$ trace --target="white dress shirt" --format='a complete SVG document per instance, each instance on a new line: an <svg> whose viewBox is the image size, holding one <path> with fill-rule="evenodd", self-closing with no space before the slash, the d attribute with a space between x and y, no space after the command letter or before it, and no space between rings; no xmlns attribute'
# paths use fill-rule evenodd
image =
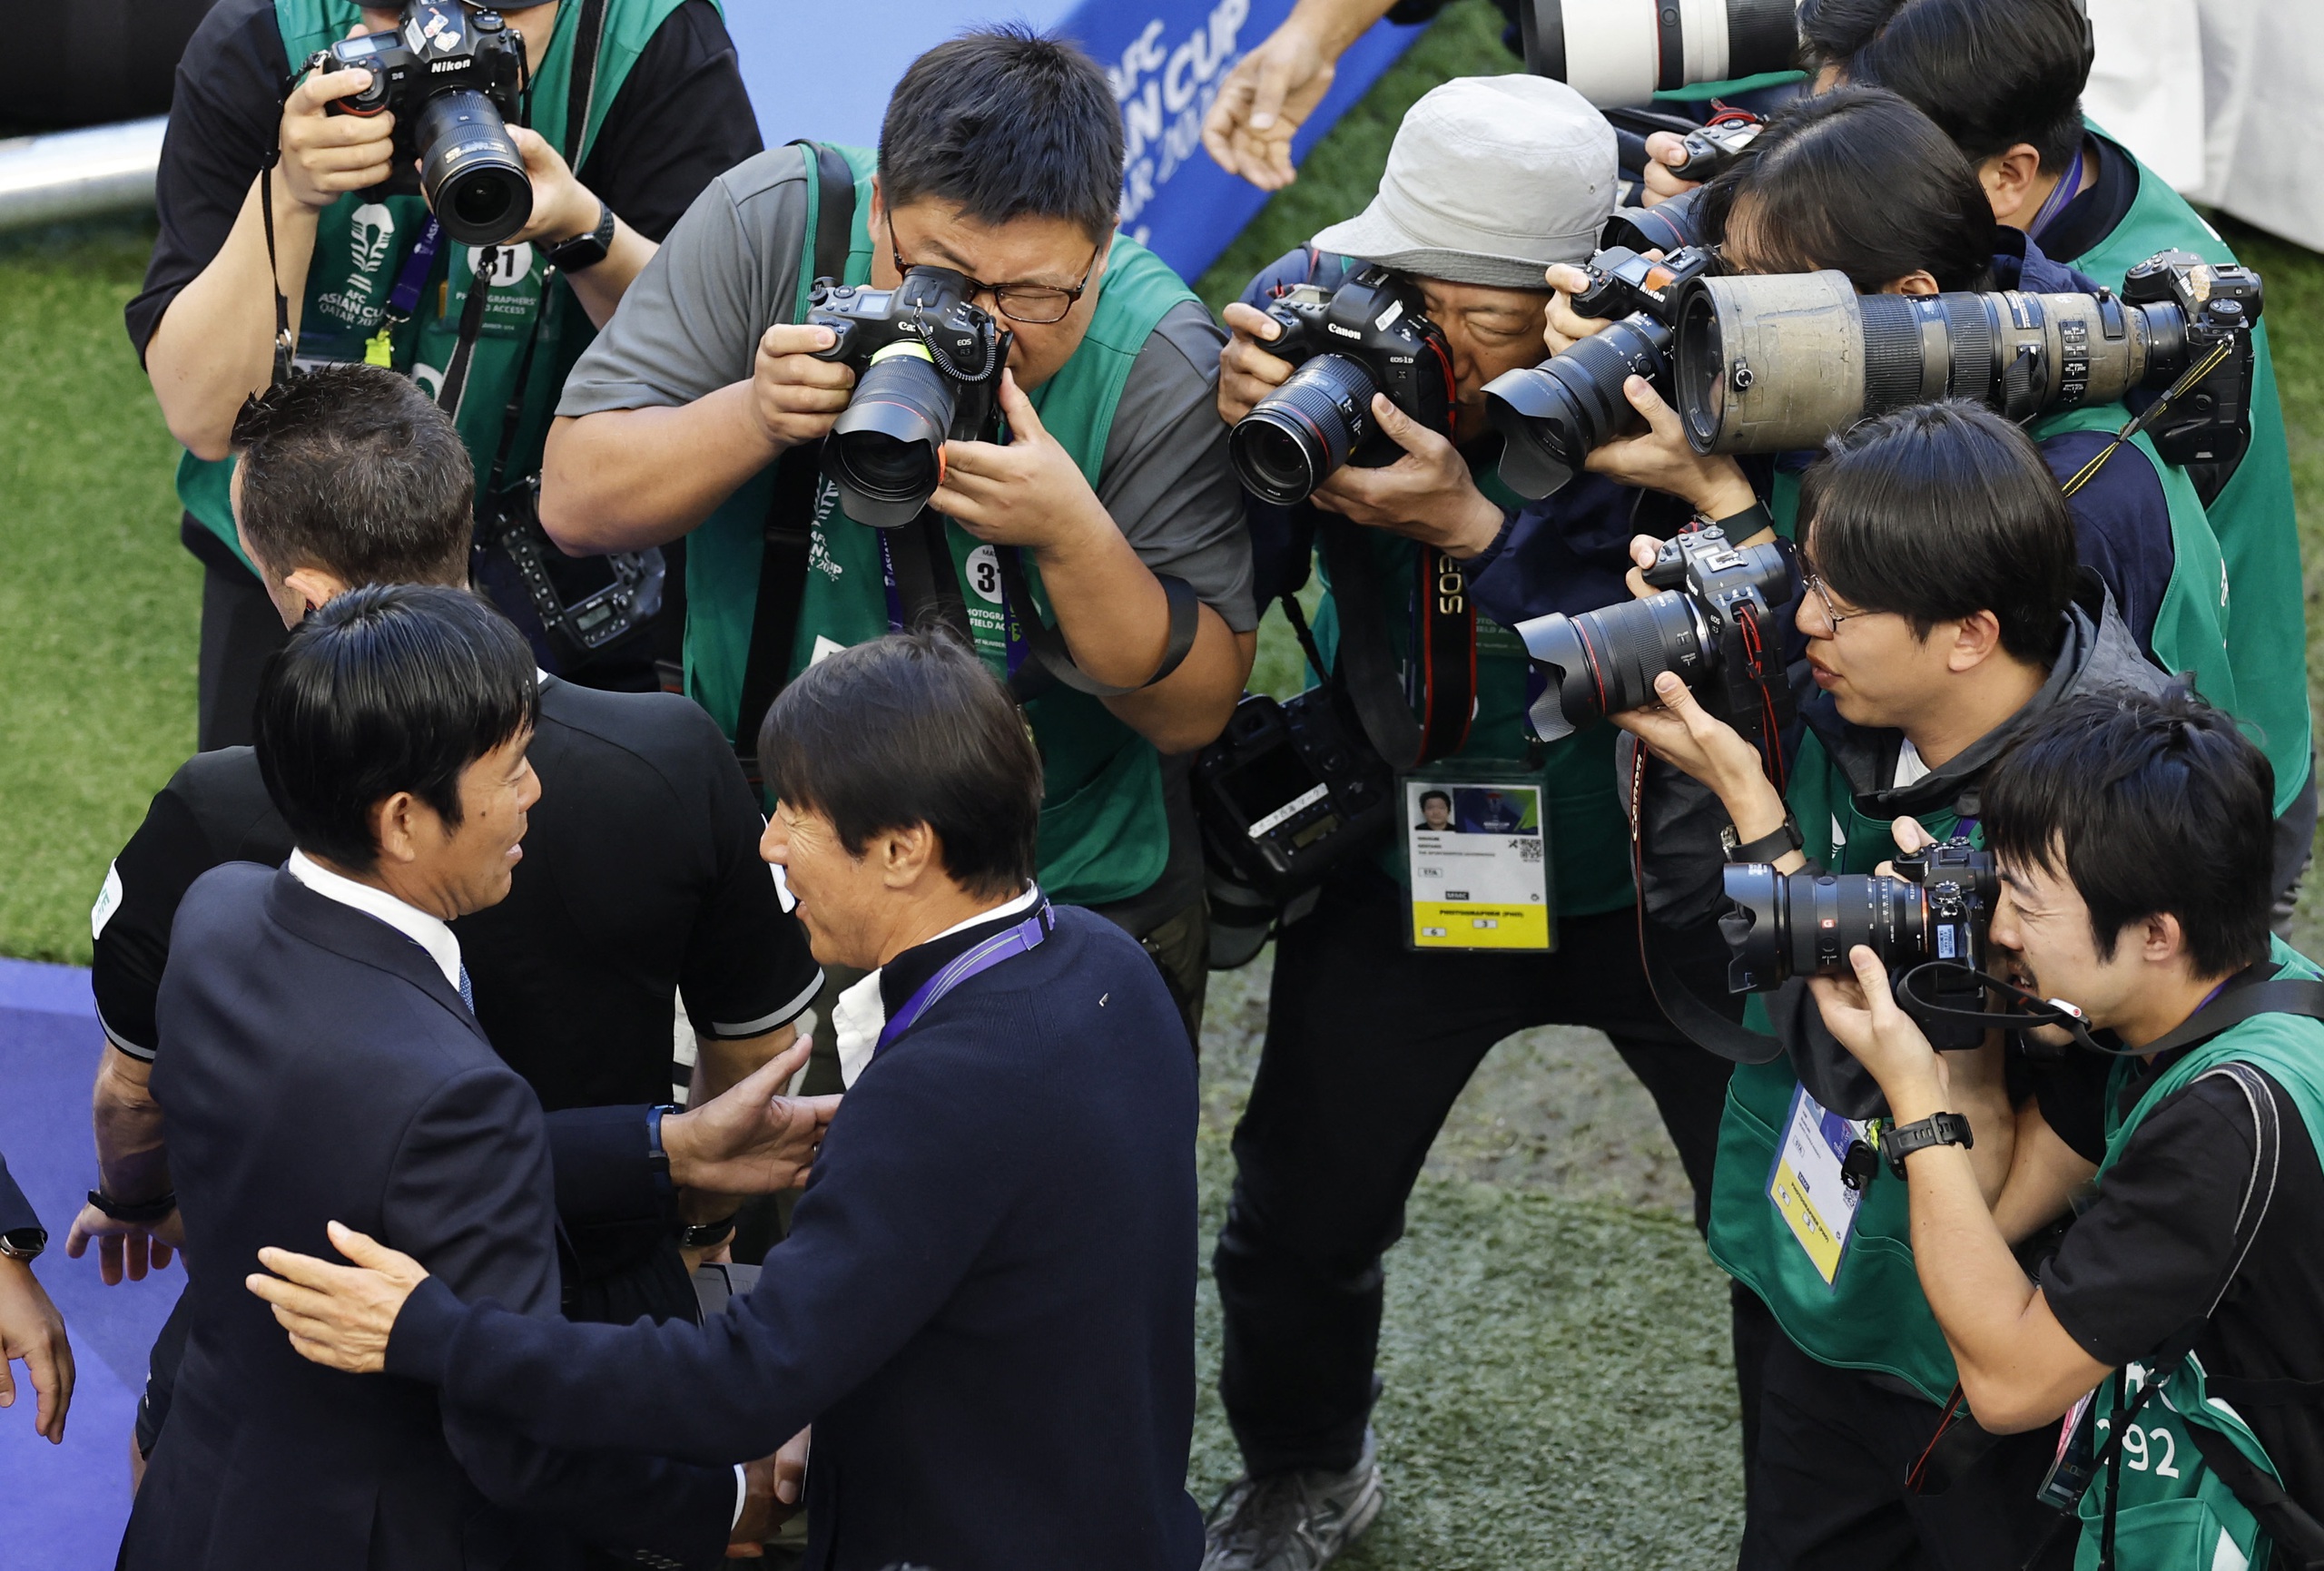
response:
<svg viewBox="0 0 2324 1571"><path fill-rule="evenodd" d="M320 895L358 910L397 929L425 950L457 992L463 964L458 940L444 920L377 888L349 879L317 863L301 849L293 849L286 869L303 885Z"/></svg>
<svg viewBox="0 0 2324 1571"><path fill-rule="evenodd" d="M864 1065L871 1060L886 1021L884 1001L880 988L882 968L875 968L833 1000L832 1025L843 1085L851 1089ZM977 925L1030 911L1041 898L1038 885L1029 885L1024 894L1002 905L976 914L922 942L933 942Z"/></svg>

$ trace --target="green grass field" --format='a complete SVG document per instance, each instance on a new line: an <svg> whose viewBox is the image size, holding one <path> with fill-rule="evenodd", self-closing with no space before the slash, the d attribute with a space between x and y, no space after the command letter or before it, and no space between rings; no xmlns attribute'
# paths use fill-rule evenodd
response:
<svg viewBox="0 0 2324 1571"><path fill-rule="evenodd" d="M1477 1098L1509 1092L1508 1106L1463 1106L1445 1144L1486 1155L1455 1170L1513 1173L1509 1183L1424 1177L1391 1268L1379 1423L1392 1498L1377 1527L1347 1565L1402 1571L1519 1571L1607 1566L1696 1568L1730 1560L1741 1517L1723 1285L1691 1232L1636 1183L1615 1183L1638 1204L1609 1203L1605 1183L1551 1177L1554 1162L1495 1158L1547 1127L1608 1173L1617 1146L1640 1152L1662 1141L1649 1107L1600 1043L1542 1049L1530 1039L1472 1087ZM86 964L87 911L107 864L156 790L192 748L200 569L178 545L171 476L176 454L120 326L151 241L142 222L0 239L0 954ZM1233 297L1256 268L1367 201L1398 120L1414 98L1448 76L1512 70L1490 7L1455 5L1308 159L1302 180L1268 206L1197 287L1215 306ZM2310 565L2324 527L2324 259L2240 229L2230 239L2263 272ZM1225 1134L1247 1090L1264 1000L1265 964L1218 979L1206 1036L1202 1166L1206 1239L1216 1234L1229 1171ZM1236 1472L1235 1454L1210 1385L1218 1365L1216 1301L1206 1284L1200 1300L1203 1399L1191 1484L1206 1503ZM1278 692L1296 684L1295 649L1272 617L1256 683ZM1560 1106L1519 1112L1517 1092Z"/></svg>

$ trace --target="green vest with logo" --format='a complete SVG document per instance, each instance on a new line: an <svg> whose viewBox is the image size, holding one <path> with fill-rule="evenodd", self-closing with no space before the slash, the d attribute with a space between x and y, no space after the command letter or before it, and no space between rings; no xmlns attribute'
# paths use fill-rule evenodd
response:
<svg viewBox="0 0 2324 1571"><path fill-rule="evenodd" d="M2250 446L2232 476L2208 509L2232 592L2224 617L2228 663L2233 667L2238 702L2227 706L2250 727L2275 769L2276 812L2288 809L2309 773L2311 740L2307 677L2304 587L2286 435L2265 321L2255 329ZM2121 222L2097 247L2068 261L2099 281L2117 288L2128 270L2164 249L2182 249L2217 263L2234 262L2234 253L2204 220L2161 178L2141 165L2137 197Z"/></svg>
<svg viewBox="0 0 2324 1571"><path fill-rule="evenodd" d="M1158 757L1153 746L1094 697L1056 685L1024 704L1045 771L1037 859L1043 888L1065 904L1098 905L1130 898L1152 885L1167 866L1169 840ZM1196 298L1167 266L1128 236L1116 235L1084 341L1057 373L1029 395L1046 430L1072 455L1093 488L1098 485L1109 425L1137 355L1167 311ZM689 539L687 675L689 691L730 733L738 712L755 609L763 525L772 486L771 468L720 506ZM876 639L891 631L878 531L847 518L828 479L818 484L806 581L789 672L794 676L822 653ZM949 520L946 530L978 647L997 673L1007 673L1006 621L995 551ZM842 148L858 177L852 238L844 282L869 282L873 251L868 225L873 152ZM811 179L800 290L791 319L804 319L819 192ZM1039 615L1054 623L1030 557L1024 564Z"/></svg>
<svg viewBox="0 0 2324 1571"><path fill-rule="evenodd" d="M1795 1345L1826 1364L1886 1373L1907 1381L1934 1402L1944 1402L1956 1380L1954 1362L1920 1287L1910 1245L1906 1185L1880 1164L1862 1193L1846 1249L1828 1285L1768 1193L1798 1080L1787 1057L1737 1066L1730 1077L1717 1152L1708 1243L1714 1261L1759 1295ZM1858 813L1848 780L1810 731L1794 766L1787 800L1796 815L1810 861L1832 872L1868 873L1897 853L1889 821ZM1956 832L1957 817L1949 810L1919 815L1922 825L1941 840ZM1765 1011L1754 1007L1746 1022L1765 1030Z"/></svg>
<svg viewBox="0 0 2324 1571"><path fill-rule="evenodd" d="M1629 836L1615 758L1619 730L1602 724L1546 747L1531 741L1528 726L1530 661L1516 633L1480 613L1476 624L1476 688L1473 715L1463 746L1439 765L1464 759L1538 769L1542 788L1553 913L1578 917L1625 908L1634 905ZM1394 655L1401 665L1411 660L1416 616L1413 596L1400 591L1414 584L1422 550L1415 543L1384 529L1361 529L1362 544L1374 554L1375 579L1391 595L1387 622ZM1318 561L1318 573L1326 593L1312 622L1320 651L1328 663L1334 659L1340 623L1327 572ZM1522 504L1490 468L1473 476L1483 493L1504 508ZM1401 880L1406 872L1396 844L1391 844L1379 858L1382 868Z"/></svg>
<svg viewBox="0 0 2324 1571"><path fill-rule="evenodd" d="M537 313L539 333L504 481L534 471L565 376L596 332L585 311L561 279L542 299L546 264L537 246L500 247L456 419L483 485L501 441L501 427ZM301 311L297 355L301 363L364 361L397 280L428 219L425 201L417 194L374 200L349 192L320 213ZM461 315L482 250L442 240L411 319L391 336L392 363L435 394L452 357ZM684 0L608 0L589 101L589 118L574 166L584 161L624 81L658 26ZM563 152L580 5L560 5L550 41L527 92L526 123ZM354 0L275 0L276 22L292 67L346 35L363 17ZM188 454L181 460L177 486L185 509L240 554L227 496L231 460L205 461Z"/></svg>
<svg viewBox="0 0 2324 1571"><path fill-rule="evenodd" d="M2158 1371L2134 1363L2101 1387L2095 1417L2097 1444L2104 1445L2115 1396L2126 1406L2149 1380L2161 1383L2126 1426L2120 1458L2112 1471L2116 1491L2114 1564L2118 1571L2220 1571L2223 1567L2268 1566L2271 1548L2256 1517L2207 1465L2186 1431L2193 1425L2224 1437L2249 1461L2271 1478L2276 1472L2256 1436L2231 1406L2206 1393L2203 1364L2191 1351L2171 1370ZM2291 1099L2320 1155L2324 1154L2324 1023L2297 1016L2266 1013L2244 1022L2196 1046L2155 1080L2127 1115L2118 1114L2117 1095L2135 1070L2135 1059L2119 1060L2109 1085L2107 1147L2097 1175L2100 1189L2142 1121L2167 1098L2226 1062L2248 1063L2267 1074ZM2094 1571L2099 1560L2110 1470L2102 1468L2078 1506L2083 1530L2076 1556L2076 1571ZM2271 975L2317 979L2324 971L2280 940L2271 940Z"/></svg>

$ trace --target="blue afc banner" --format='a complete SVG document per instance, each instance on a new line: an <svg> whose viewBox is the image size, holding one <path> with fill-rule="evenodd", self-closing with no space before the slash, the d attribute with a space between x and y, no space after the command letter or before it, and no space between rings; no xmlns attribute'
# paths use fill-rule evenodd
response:
<svg viewBox="0 0 2324 1571"><path fill-rule="evenodd" d="M1201 147L1200 126L1227 71L1288 16L1294 0L1030 0L1009 14L1034 26L1057 29L1075 38L1106 68L1123 114L1128 139L1121 226L1190 280L1206 270L1265 203L1267 194L1220 169ZM811 69L800 69L803 7L741 0L725 7L745 81L769 146L803 136L874 146L886 101L895 81L916 55L981 17L951 0L878 0L846 7L845 48L815 48ZM1374 26L1340 59L1332 88L1294 140L1295 156L1302 160L1334 122L1384 73L1420 31L1384 24Z"/></svg>

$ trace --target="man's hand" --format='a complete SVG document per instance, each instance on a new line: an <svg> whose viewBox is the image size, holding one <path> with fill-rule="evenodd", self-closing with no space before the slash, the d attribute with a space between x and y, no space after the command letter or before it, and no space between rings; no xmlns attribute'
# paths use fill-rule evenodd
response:
<svg viewBox="0 0 2324 1571"><path fill-rule="evenodd" d="M280 124L281 183L297 201L318 211L329 206L341 195L382 182L392 173L394 115L385 111L369 116L330 113L326 104L366 90L373 74L359 68L310 74L288 94ZM358 25L348 36L359 36L368 30Z"/></svg>
<svg viewBox="0 0 2324 1571"><path fill-rule="evenodd" d="M1665 492L1689 502L1708 518L1726 518L1749 508L1758 498L1736 460L1731 456L1698 454L1688 441L1682 421L1646 378L1635 375L1626 378L1623 389L1626 399L1648 424L1647 433L1606 441L1590 453L1585 467L1623 485Z"/></svg>
<svg viewBox="0 0 2324 1571"><path fill-rule="evenodd" d="M970 441L946 442L941 483L929 504L987 543L1044 550L1067 550L1091 539L1119 535L1073 456L1041 426L1036 411L1010 372L1004 371L999 400L1011 437L1006 445Z"/></svg>
<svg viewBox="0 0 2324 1571"><path fill-rule="evenodd" d="M1643 172L1644 194L1641 204L1649 208L1696 188L1699 182L1685 179L1674 172L1674 167L1689 162L1683 140L1677 133L1657 132L1648 135L1644 145L1649 158Z"/></svg>
<svg viewBox="0 0 2324 1571"><path fill-rule="evenodd" d="M1555 264L1545 270L1545 278L1553 292L1544 309L1543 342L1552 355L1565 352L1577 342L1603 331L1610 323L1610 319L1582 316L1572 309L1571 299L1590 288L1590 277L1583 268L1571 264Z"/></svg>
<svg viewBox="0 0 2324 1571"><path fill-rule="evenodd" d="M108 1286L119 1284L125 1276L131 1281L143 1281L147 1272L166 1269L175 1251L183 1249L182 1214L173 1209L169 1215L154 1222L127 1222L112 1218L93 1204L85 1204L71 1226L64 1247L68 1258L82 1259L92 1239L98 1244L101 1280Z"/></svg>
<svg viewBox="0 0 2324 1571"><path fill-rule="evenodd" d="M662 1135L674 1185L726 1195L770 1193L798 1187L806 1181L824 1131L842 1099L837 1095L793 1099L781 1091L812 1053L812 1038L803 1036L726 1092L694 1110L663 1118Z"/></svg>
<svg viewBox="0 0 2324 1571"><path fill-rule="evenodd" d="M744 1466L745 1496L743 1508L734 1528L726 1554L729 1558L763 1557L764 1539L799 1510L812 1439L812 1428L802 1430L773 1455Z"/></svg>
<svg viewBox="0 0 2324 1571"><path fill-rule="evenodd" d="M1748 800L1758 808L1761 792L1774 803L1767 829L1781 823L1784 810L1780 798L1766 779L1758 751L1729 724L1708 712L1677 673L1665 672L1654 680L1659 702L1608 716L1610 721L1652 747L1653 751L1718 794L1741 830L1746 826L1736 811L1739 801Z"/></svg>
<svg viewBox="0 0 2324 1571"><path fill-rule="evenodd" d="M1226 306L1223 320L1230 331L1230 341L1221 350L1217 405L1222 420L1230 427L1242 419L1259 400L1286 381L1295 368L1261 347L1281 338L1283 325L1256 308L1239 300Z"/></svg>
<svg viewBox="0 0 2324 1571"><path fill-rule="evenodd" d="M529 220L508 243L542 241L555 243L594 231L601 217L601 199L579 182L560 152L530 128L512 124L507 127L521 155L533 190L534 205Z"/></svg>
<svg viewBox="0 0 2324 1571"><path fill-rule="evenodd" d="M1895 1000L1885 966L1872 948L1858 944L1848 952L1855 977L1813 977L1807 982L1828 1031L1873 1075L1898 1123L1912 1123L1947 1105L1948 1086L1945 1064L1918 1026Z"/></svg>
<svg viewBox="0 0 2324 1571"><path fill-rule="evenodd" d="M1363 525L1384 528L1445 552L1457 560L1471 559L1492 544L1504 522L1502 511L1478 489L1464 460L1450 440L1411 419L1384 395L1375 393L1371 408L1383 431L1404 449L1404 457L1382 468L1344 466L1326 478L1314 492L1315 502Z"/></svg>
<svg viewBox="0 0 2324 1571"><path fill-rule="evenodd" d="M288 1330L294 1350L309 1360L350 1373L379 1373L395 1321L409 1293L429 1274L416 1261L334 1221L326 1225L330 1242L354 1265L341 1266L279 1248L261 1248L259 1262L276 1276L253 1273L245 1278L247 1289L271 1304L276 1320Z"/></svg>
<svg viewBox="0 0 2324 1571"><path fill-rule="evenodd" d="M856 382L852 367L814 358L811 351L829 349L836 340L830 328L778 323L768 328L760 340L752 378L753 409L765 436L778 451L822 438L850 403Z"/></svg>
<svg viewBox="0 0 2324 1571"><path fill-rule="evenodd" d="M1277 191L1296 180L1291 159L1292 139L1332 84L1337 53L1319 34L1288 21L1236 63L1221 83L1201 130L1204 146L1221 167L1265 191Z"/></svg>
<svg viewBox="0 0 2324 1571"><path fill-rule="evenodd" d="M16 1395L10 1361L22 1360L37 1397L34 1431L53 1444L61 1444L74 1385L75 1369L64 1321L26 1262L0 1256L0 1408L13 1407Z"/></svg>

